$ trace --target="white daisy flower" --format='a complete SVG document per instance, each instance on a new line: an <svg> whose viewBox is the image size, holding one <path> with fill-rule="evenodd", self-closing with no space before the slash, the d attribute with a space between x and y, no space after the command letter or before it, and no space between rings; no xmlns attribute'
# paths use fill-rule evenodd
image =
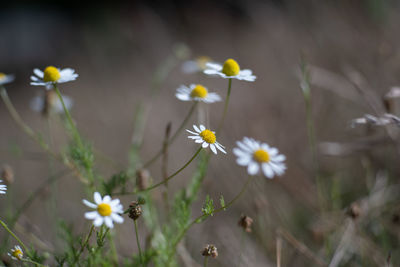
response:
<svg viewBox="0 0 400 267"><path fill-rule="evenodd" d="M23 256L23 252L20 246L19 245L15 245L13 249L11 249L11 254L9 251L8 256L9 256L14 260L22 260Z"/></svg>
<svg viewBox="0 0 400 267"><path fill-rule="evenodd" d="M54 84L59 83L63 83L76 80L78 76L74 69L68 68L63 69L59 69L53 66L47 66L44 71L42 71L36 68L33 71L36 76L33 75L29 78L31 78L31 85L40 86L45 86L47 90L48 89L52 89Z"/></svg>
<svg viewBox="0 0 400 267"><path fill-rule="evenodd" d="M226 154L225 147L220 144L216 140L215 132L205 128L205 126L201 125L200 124L198 128L196 125L193 125L195 132L189 130L185 130L188 132L194 135L195 136L188 136L189 139L193 139L196 143L201 143L203 148L208 148L206 147L210 146L210 148L214 154L217 154L217 149Z"/></svg>
<svg viewBox="0 0 400 267"><path fill-rule="evenodd" d="M210 58L206 56L201 56L193 60L190 60L183 62L182 67L182 71L189 74L192 73L201 72L206 69L206 63L211 62L211 58Z"/></svg>
<svg viewBox="0 0 400 267"><path fill-rule="evenodd" d="M7 84L7 83L11 83L15 79L14 75L7 74L3 73L0 72L0 85Z"/></svg>
<svg viewBox="0 0 400 267"><path fill-rule="evenodd" d="M96 209L95 211L87 212L85 214L85 218L90 220L94 220L94 226L98 227L105 223L108 228L113 228L113 220L117 223L123 223L124 219L119 214L123 214L123 207L119 199L111 199L111 197L107 195L102 198L99 192L94 192L94 198L95 204L88 201L84 199L83 202L85 205L91 208Z"/></svg>
<svg viewBox="0 0 400 267"><path fill-rule="evenodd" d="M0 189L0 194L6 194L7 188L7 186L5 185L0 184ZM0 180L0 182L1 184L2 180Z"/></svg>
<svg viewBox="0 0 400 267"><path fill-rule="evenodd" d="M216 63L206 63L206 68L204 71L205 74L219 76L223 78L227 78L231 79L232 78L240 80L246 80L244 81L254 82L256 78L256 76L252 74L252 70L246 69L241 70L239 65L235 60L231 59L227 59L224 63L225 64L221 65Z"/></svg>
<svg viewBox="0 0 400 267"><path fill-rule="evenodd" d="M182 85L177 89L176 96L179 100L186 101L201 101L207 103L212 103L217 102L222 100L220 96L216 93L212 92L208 92L207 88L199 84L195 85L196 84L192 84L188 87L184 85Z"/></svg>
<svg viewBox="0 0 400 267"><path fill-rule="evenodd" d="M243 166L247 166L247 170L250 175L256 175L259 171L260 167L263 174L268 178L272 179L276 175L280 176L284 173L286 169L286 165L284 163L286 157L278 152L278 149L271 147L265 143L261 143L251 138L244 137L242 141L237 141L238 148L234 148L233 152L237 157L237 164Z"/></svg>
<svg viewBox="0 0 400 267"><path fill-rule="evenodd" d="M33 111L40 112L46 114L50 111L54 112L55 113L63 113L65 112L63 108L62 104L59 98L56 93L52 90L48 90L44 94L40 94L32 98L30 102L30 107ZM70 97L66 96L62 94L62 97L65 105L68 110L72 109L73 103L73 99Z"/></svg>

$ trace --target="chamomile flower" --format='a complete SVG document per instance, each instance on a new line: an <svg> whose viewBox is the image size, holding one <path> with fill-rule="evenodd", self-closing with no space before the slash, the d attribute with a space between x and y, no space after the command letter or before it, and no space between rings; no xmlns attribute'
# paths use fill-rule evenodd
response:
<svg viewBox="0 0 400 267"><path fill-rule="evenodd" d="M13 249L11 249L11 254L9 251L8 256L9 256L14 260L22 260L23 256L23 252L20 246L19 245L15 245Z"/></svg>
<svg viewBox="0 0 400 267"><path fill-rule="evenodd" d="M243 80L251 82L255 82L256 76L252 74L252 70L246 69L241 70L239 65L235 60L231 59L227 59L224 63L225 64L221 65L216 63L206 63L206 68L203 73L210 75L219 76L223 78Z"/></svg>
<svg viewBox="0 0 400 267"><path fill-rule="evenodd" d="M284 162L286 158L283 154L279 154L278 149L271 147L265 143L261 143L251 138L244 137L242 141L237 141L237 146L239 147L233 149L233 153L237 156L237 164L243 166L247 166L247 170L250 175L256 175L261 168L263 174L268 178L271 179L276 175L280 176L285 172L286 168Z"/></svg>
<svg viewBox="0 0 400 267"><path fill-rule="evenodd" d="M6 194L7 188L7 186L5 185L0 184L0 189L0 194ZM0 180L0 182L1 184L2 180Z"/></svg>
<svg viewBox="0 0 400 267"><path fill-rule="evenodd" d="M189 74L192 73L201 72L206 69L206 63L211 62L211 58L210 58L206 56L200 56L193 60L190 60L183 62L182 67L182 71Z"/></svg>
<svg viewBox="0 0 400 267"><path fill-rule="evenodd" d="M14 75L7 74L3 73L0 72L0 85L6 84L8 83L12 83L10 82L14 81L15 77L14 79Z"/></svg>
<svg viewBox="0 0 400 267"><path fill-rule="evenodd" d="M217 155L217 149L226 154L225 147L220 144L216 140L215 132L205 128L205 126L201 125L200 124L198 128L196 125L193 125L195 132L189 130L185 130L188 132L194 135L192 136L188 136L189 139L193 139L196 143L201 143L203 148L207 148L209 146L213 153Z"/></svg>
<svg viewBox="0 0 400 267"><path fill-rule="evenodd" d="M51 111L55 113L63 113L65 112L63 108L62 104L59 98L56 93L52 90L47 90L44 94L40 94L32 98L30 102L30 107L33 111L40 112L44 114L48 114ZM73 103L73 99L70 97L66 96L62 94L62 97L65 105L68 110L72 109Z"/></svg>
<svg viewBox="0 0 400 267"><path fill-rule="evenodd" d="M59 69L53 66L48 66L42 71L36 68L33 71L36 76L33 75L29 78L31 78L31 85L40 86L45 86L47 90L48 89L52 89L54 85L54 84L63 83L76 80L78 76L74 69L68 68L63 69Z"/></svg>
<svg viewBox="0 0 400 267"><path fill-rule="evenodd" d="M177 89L176 96L179 100L186 101L201 101L207 103L212 103L216 102L221 101L221 97L216 93L212 92L208 92L207 88L199 84L191 84L189 87L182 85Z"/></svg>
<svg viewBox="0 0 400 267"><path fill-rule="evenodd" d="M105 223L107 227L112 228L114 226L113 222L119 223L123 223L124 219L119 214L123 214L123 207L119 199L111 199L111 197L107 195L102 198L99 192L94 192L94 199L95 203L92 203L84 199L83 202L88 207L95 209L95 211L85 212L85 218L93 221L94 226L98 227Z"/></svg>

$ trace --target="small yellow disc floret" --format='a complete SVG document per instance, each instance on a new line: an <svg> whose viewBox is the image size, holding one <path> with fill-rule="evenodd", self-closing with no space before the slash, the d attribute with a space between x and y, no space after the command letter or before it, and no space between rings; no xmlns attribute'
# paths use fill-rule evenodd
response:
<svg viewBox="0 0 400 267"><path fill-rule="evenodd" d="M16 250L12 251L12 256L20 260L21 260L23 256L23 252L19 249L14 249Z"/></svg>
<svg viewBox="0 0 400 267"><path fill-rule="evenodd" d="M216 142L216 138L215 134L211 131L207 129L203 131L199 134L202 137L204 141L210 144L212 144Z"/></svg>
<svg viewBox="0 0 400 267"><path fill-rule="evenodd" d="M223 73L228 76L234 76L238 75L240 71L240 67L238 63L236 61L232 59L227 59L229 60L226 60L223 66L222 73Z"/></svg>
<svg viewBox="0 0 400 267"><path fill-rule="evenodd" d="M254 152L253 155L254 160L255 160L260 163L266 163L270 161L270 155L265 150L259 149Z"/></svg>
<svg viewBox="0 0 400 267"><path fill-rule="evenodd" d="M104 217L111 215L112 211L112 210L110 205L105 203L102 203L97 206L97 210L100 215Z"/></svg>
<svg viewBox="0 0 400 267"><path fill-rule="evenodd" d="M60 79L61 76L59 71L56 67L52 66L48 66L44 71L44 76L43 78L44 82L55 82Z"/></svg>
<svg viewBox="0 0 400 267"><path fill-rule="evenodd" d="M6 78L6 74L0 72L0 81L5 79Z"/></svg>
<svg viewBox="0 0 400 267"><path fill-rule="evenodd" d="M205 98L207 96L208 92L206 88L201 85L196 85L191 92L190 95L192 98L196 97L201 98Z"/></svg>

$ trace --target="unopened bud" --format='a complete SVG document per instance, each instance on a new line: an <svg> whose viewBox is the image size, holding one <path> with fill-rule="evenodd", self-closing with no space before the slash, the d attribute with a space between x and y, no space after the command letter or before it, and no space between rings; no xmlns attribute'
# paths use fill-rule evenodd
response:
<svg viewBox="0 0 400 267"><path fill-rule="evenodd" d="M131 219L136 220L140 217L142 213L142 209L140 205L137 201L133 201L129 206L129 210L128 214Z"/></svg>
<svg viewBox="0 0 400 267"><path fill-rule="evenodd" d="M354 219L356 219L360 216L361 212L361 207L356 203L352 203L350 207L348 209L346 213L349 216Z"/></svg>
<svg viewBox="0 0 400 267"><path fill-rule="evenodd" d="M217 247L214 245L210 244L206 246L202 251L202 255L206 257L210 256L214 258L216 258L218 255Z"/></svg>
<svg viewBox="0 0 400 267"><path fill-rule="evenodd" d="M253 223L253 219L251 217L244 215L242 215L238 223L238 225L244 229L244 231L248 232L248 233L252 232L252 231L251 227Z"/></svg>

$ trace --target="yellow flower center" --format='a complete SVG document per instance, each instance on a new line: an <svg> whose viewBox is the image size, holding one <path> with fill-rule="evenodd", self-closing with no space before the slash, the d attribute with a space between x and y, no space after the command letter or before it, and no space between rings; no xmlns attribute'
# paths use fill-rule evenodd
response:
<svg viewBox="0 0 400 267"><path fill-rule="evenodd" d="M196 61L200 69L205 69L206 67L206 63L210 62L212 60L209 57L205 56L201 56L197 58Z"/></svg>
<svg viewBox="0 0 400 267"><path fill-rule="evenodd" d="M203 131L199 134L202 137L204 141L210 144L212 144L216 142L216 138L215 134L211 131L207 129Z"/></svg>
<svg viewBox="0 0 400 267"><path fill-rule="evenodd" d="M111 215L112 211L111 207L110 205L105 203L102 203L97 206L97 210L100 215L104 217L107 216Z"/></svg>
<svg viewBox="0 0 400 267"><path fill-rule="evenodd" d="M270 161L270 155L265 150L259 149L260 150L256 150L253 154L253 156L254 160L255 160L260 163L265 163Z"/></svg>
<svg viewBox="0 0 400 267"><path fill-rule="evenodd" d="M6 74L0 72L0 81L5 79L6 78Z"/></svg>
<svg viewBox="0 0 400 267"><path fill-rule="evenodd" d="M56 67L52 66L48 66L44 71L44 76L43 78L44 82L55 82L60 79L61 76L59 71Z"/></svg>
<svg viewBox="0 0 400 267"><path fill-rule="evenodd" d="M196 97L201 98L205 98L207 96L208 92L206 88L201 85L196 85L191 92L190 96L193 98Z"/></svg>
<svg viewBox="0 0 400 267"><path fill-rule="evenodd" d="M22 260L23 254L23 253L20 249L16 249L12 252L12 256L20 260L21 258Z"/></svg>
<svg viewBox="0 0 400 267"><path fill-rule="evenodd" d="M226 60L223 66L222 73L223 73L228 76L234 76L238 75L240 71L240 67L236 61L232 59L227 59L229 60Z"/></svg>

